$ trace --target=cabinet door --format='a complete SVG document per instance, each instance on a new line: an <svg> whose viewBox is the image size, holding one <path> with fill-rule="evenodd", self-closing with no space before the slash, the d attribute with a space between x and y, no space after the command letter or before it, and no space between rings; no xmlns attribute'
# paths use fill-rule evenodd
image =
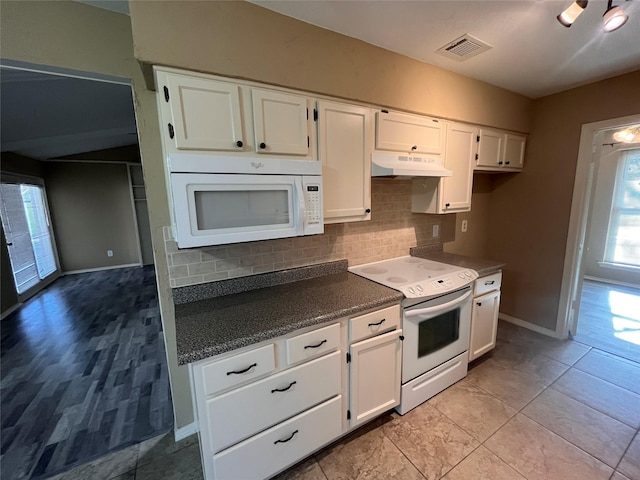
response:
<svg viewBox="0 0 640 480"><path fill-rule="evenodd" d="M504 168L514 168L521 169L523 168L526 139L525 136L506 133L504 141Z"/></svg>
<svg viewBox="0 0 640 480"><path fill-rule="evenodd" d="M410 153L441 154L444 148L445 134L443 126L437 119L398 113L387 113L383 111L376 113L376 149Z"/></svg>
<svg viewBox="0 0 640 480"><path fill-rule="evenodd" d="M213 150L242 151L244 141L240 108L239 86L229 83L221 82L209 79L172 74L166 74L167 84L167 91L163 93L170 104L173 124L164 125L165 130L175 143L175 147L180 150Z"/></svg>
<svg viewBox="0 0 640 480"><path fill-rule="evenodd" d="M473 299L473 304L469 354L469 361L474 360L495 347L499 309L500 291L495 291Z"/></svg>
<svg viewBox="0 0 640 480"><path fill-rule="evenodd" d="M471 209L471 201L474 163L477 146L477 127L456 123L450 123L447 128L447 136L444 160L445 167L453 172L452 177L443 177L441 180L442 194L440 198L440 210L445 213L468 211Z"/></svg>
<svg viewBox="0 0 640 480"><path fill-rule="evenodd" d="M256 149L258 153L297 155L305 156L309 154L310 148L307 98L297 95L253 88L252 94Z"/></svg>
<svg viewBox="0 0 640 480"><path fill-rule="evenodd" d="M476 163L476 167L490 167L497 168L502 165L504 152L503 151L504 134L505 133L484 128L480 128L479 132L480 140L478 148L478 159Z"/></svg>
<svg viewBox="0 0 640 480"><path fill-rule="evenodd" d="M403 330L396 330L391 332L353 344L350 349L351 358L350 369L350 397L351 427L356 426L398 405L400 401L402 344L400 338Z"/></svg>
<svg viewBox="0 0 640 480"><path fill-rule="evenodd" d="M370 164L372 145L372 117L370 109L361 107L330 102L320 101L318 105L318 132L319 158L323 165L324 211L325 223L335 223L371 219Z"/></svg>

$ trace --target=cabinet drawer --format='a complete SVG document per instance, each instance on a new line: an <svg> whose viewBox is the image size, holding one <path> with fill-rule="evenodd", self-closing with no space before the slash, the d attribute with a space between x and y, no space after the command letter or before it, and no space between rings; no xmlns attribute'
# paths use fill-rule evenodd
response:
<svg viewBox="0 0 640 480"><path fill-rule="evenodd" d="M341 352L335 352L245 386L212 399L207 402L208 425L213 453L246 438L329 398L341 392Z"/></svg>
<svg viewBox="0 0 640 480"><path fill-rule="evenodd" d="M475 281L474 292L474 296L482 295L491 291L498 290L501 288L501 272L496 272L496 273L486 276L479 278Z"/></svg>
<svg viewBox="0 0 640 480"><path fill-rule="evenodd" d="M202 367L202 379L204 387L204 391L207 396L242 383L258 378L267 374L275 369L275 360L274 345L270 344L265 346L206 365Z"/></svg>
<svg viewBox="0 0 640 480"><path fill-rule="evenodd" d="M349 323L350 327L350 342L354 342L383 332L392 330L400 327L400 309L399 304L391 307L386 308L357 317L352 318Z"/></svg>
<svg viewBox="0 0 640 480"><path fill-rule="evenodd" d="M220 453L214 456L214 468L216 480L236 479L240 480L266 478L296 462L341 434L341 420L342 398L340 395L334 398Z"/></svg>
<svg viewBox="0 0 640 480"><path fill-rule="evenodd" d="M336 349L340 347L340 324L335 324L290 338L286 340L287 363L290 365L319 356Z"/></svg>

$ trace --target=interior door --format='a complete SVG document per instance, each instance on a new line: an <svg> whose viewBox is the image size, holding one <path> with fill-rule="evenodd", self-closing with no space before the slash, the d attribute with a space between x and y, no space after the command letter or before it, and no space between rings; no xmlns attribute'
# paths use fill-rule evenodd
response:
<svg viewBox="0 0 640 480"><path fill-rule="evenodd" d="M60 275L57 255L43 186L23 183L2 183L0 191L0 215L6 239L16 291L21 301L36 293Z"/></svg>

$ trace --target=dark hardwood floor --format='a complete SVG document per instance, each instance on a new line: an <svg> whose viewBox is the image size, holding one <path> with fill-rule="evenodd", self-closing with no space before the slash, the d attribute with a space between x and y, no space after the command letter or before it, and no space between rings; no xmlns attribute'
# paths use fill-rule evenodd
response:
<svg viewBox="0 0 640 480"><path fill-rule="evenodd" d="M580 312L575 340L630 360L640 363L640 289L585 280L581 296Z"/></svg>
<svg viewBox="0 0 640 480"><path fill-rule="evenodd" d="M154 270L152 266L120 269L64 276L25 303L20 309L1 322L0 392L1 406L0 472L3 479L44 478L167 431L173 427L173 416L163 336L159 311Z"/></svg>

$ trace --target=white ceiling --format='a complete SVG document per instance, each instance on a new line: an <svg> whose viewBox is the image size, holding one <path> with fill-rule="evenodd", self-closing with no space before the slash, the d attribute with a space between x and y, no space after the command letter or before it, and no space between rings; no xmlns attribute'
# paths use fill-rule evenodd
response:
<svg viewBox="0 0 640 480"><path fill-rule="evenodd" d="M616 32L604 33L601 28L602 18L607 6L605 0L591 0L583 13L570 28L562 27L555 17L571 4L571 0L439 0L394 1L368 0L343 1L327 0L249 0L254 4L366 42L530 97L536 98L639 69L640 65L640 0L631 1L617 0L614 5L618 4L631 16L626 24ZM441 56L436 50L467 32L494 47L486 52L462 62Z"/></svg>
<svg viewBox="0 0 640 480"><path fill-rule="evenodd" d="M137 143L136 126L132 93L129 85L67 77L9 68L0 68L0 83L2 94L0 98L0 138L2 151L10 151L40 160L133 144Z"/></svg>

